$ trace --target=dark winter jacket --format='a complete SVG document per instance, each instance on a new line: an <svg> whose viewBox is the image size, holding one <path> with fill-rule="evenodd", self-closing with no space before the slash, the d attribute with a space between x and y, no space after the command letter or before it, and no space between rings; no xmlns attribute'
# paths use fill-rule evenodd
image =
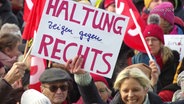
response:
<svg viewBox="0 0 184 104"><path fill-rule="evenodd" d="M98 93L98 91L93 81L92 80L90 84L86 86L82 86L78 85L79 91L83 99L84 104L107 104L104 102L103 101Z"/></svg>
<svg viewBox="0 0 184 104"><path fill-rule="evenodd" d="M157 86L157 92L158 92L163 88L168 85L172 83L173 81L176 70L177 64L179 63L175 63L174 57L170 57L167 61L163 66L161 70L161 75L160 73L159 80ZM133 64L140 63L144 63L148 65L149 65L149 58L147 54L143 53L138 53L137 55L132 58L132 62Z"/></svg>
<svg viewBox="0 0 184 104"><path fill-rule="evenodd" d="M13 14L10 2L9 0L0 0L0 3L2 3L2 6L0 6L0 28L3 24L8 23L13 23L19 26L18 20L17 19L15 15Z"/></svg>
<svg viewBox="0 0 184 104"><path fill-rule="evenodd" d="M181 0L173 0L174 4L173 2L175 8L174 12L176 16L180 17L184 22L184 10Z"/></svg>
<svg viewBox="0 0 184 104"><path fill-rule="evenodd" d="M0 79L0 104L2 104L2 103L6 96L4 95L7 95L10 91L11 93L12 88L13 89L9 83L8 85L8 81L7 83L4 79Z"/></svg>

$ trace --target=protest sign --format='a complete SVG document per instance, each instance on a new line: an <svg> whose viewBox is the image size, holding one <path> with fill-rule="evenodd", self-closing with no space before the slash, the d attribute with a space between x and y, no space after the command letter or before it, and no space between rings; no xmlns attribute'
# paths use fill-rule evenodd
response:
<svg viewBox="0 0 184 104"><path fill-rule="evenodd" d="M77 55L82 55L84 58L84 62L83 66L85 70L94 73L107 77L111 78L115 65L119 52L122 42L129 19L128 17L105 11L104 10L95 8L91 6L78 3L73 1L59 0L47 0L42 15L37 34L34 39L33 48L31 54L39 57L60 63L65 64L68 59L72 59Z"/></svg>
<svg viewBox="0 0 184 104"><path fill-rule="evenodd" d="M164 35L164 37L165 45L169 47L170 49L178 51L180 55L180 62L181 60L184 56L184 35Z"/></svg>

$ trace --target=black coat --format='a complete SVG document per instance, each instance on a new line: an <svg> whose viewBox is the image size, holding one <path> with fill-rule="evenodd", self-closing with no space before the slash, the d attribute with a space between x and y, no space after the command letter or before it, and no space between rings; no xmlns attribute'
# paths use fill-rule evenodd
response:
<svg viewBox="0 0 184 104"><path fill-rule="evenodd" d="M83 86L78 85L79 89L79 91L83 99L84 104L106 104L108 103L103 102L103 101L98 93L97 89L93 81L91 81L89 85ZM163 103L160 97L154 93L152 92L148 92L148 93L150 104L163 104ZM117 93L113 99L110 103L111 104L124 104L122 100L121 99L120 93Z"/></svg>
<svg viewBox="0 0 184 104"><path fill-rule="evenodd" d="M83 99L84 104L107 104L104 102L103 101L98 93L97 89L93 81L92 80L90 84L86 86L82 86L78 85L79 91Z"/></svg>
<svg viewBox="0 0 184 104"><path fill-rule="evenodd" d="M2 104L3 100L5 99L9 92L11 92L13 88L12 88L10 84L7 83L4 79L0 79L0 104Z"/></svg>
<svg viewBox="0 0 184 104"><path fill-rule="evenodd" d="M10 2L9 0L2 0L0 1L2 4L2 6L0 6L0 28L3 24L8 23L13 23L19 26L18 20L16 16L13 14Z"/></svg>
<svg viewBox="0 0 184 104"><path fill-rule="evenodd" d="M161 70L161 75L160 73L159 80L157 86L157 92L158 92L164 88L166 86L170 84L172 84L174 78L175 72L176 74L176 69L178 64L179 63L175 61L175 57L169 57L169 58L163 66ZM132 58L132 62L133 64L140 63L144 63L148 65L149 65L149 58L147 54L143 53L139 53Z"/></svg>

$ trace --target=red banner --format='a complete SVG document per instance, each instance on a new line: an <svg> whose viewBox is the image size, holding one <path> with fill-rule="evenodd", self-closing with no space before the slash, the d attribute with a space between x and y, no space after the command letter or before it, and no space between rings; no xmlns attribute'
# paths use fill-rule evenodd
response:
<svg viewBox="0 0 184 104"><path fill-rule="evenodd" d="M127 44L130 47L137 50L144 52L145 52L145 49L139 34L137 33L135 24L129 10L130 8L132 9L137 21L141 28L141 31L143 31L146 25L144 21L141 17L140 14L133 3L132 2L131 0L117 0L116 12L120 14L125 15L129 17L129 22L127 28L126 33L124 37L124 41L126 45Z"/></svg>

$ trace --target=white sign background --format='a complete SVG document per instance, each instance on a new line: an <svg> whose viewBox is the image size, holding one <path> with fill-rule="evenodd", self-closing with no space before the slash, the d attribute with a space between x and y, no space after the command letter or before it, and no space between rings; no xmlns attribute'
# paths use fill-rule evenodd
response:
<svg viewBox="0 0 184 104"><path fill-rule="evenodd" d="M164 35L165 45L166 47L167 45L170 49L178 51L180 54L180 62L184 56L184 35Z"/></svg>
<svg viewBox="0 0 184 104"><path fill-rule="evenodd" d="M44 9L38 30L37 34L35 37L31 54L39 57L60 63L65 64L66 60L63 58L69 59L73 59L78 53L80 49L82 49L81 53L82 55L87 52L85 59L84 66L84 70L101 75L106 77L111 78L119 52L123 39L129 18L128 17L105 11L104 10L95 8L91 6L78 3L77 2L61 0L47 0ZM101 27L102 27L107 19L105 16L108 16L110 21L112 19L113 22L112 27L109 32L107 27L104 29L94 28L92 24L94 23L95 13L96 13L96 21L97 25L99 21L103 21L100 23ZM56 10L52 9L47 13L48 7L50 1L51 1L53 5L57 4L58 6ZM64 6L65 8L60 13L58 12L59 8L63 2L67 2L69 4ZM86 16L87 11L84 10L84 8L90 9L93 12L89 12L86 24L84 26L84 20ZM119 30L122 26L121 34L116 34L113 29ZM86 38L85 36L81 36L80 32L86 33ZM42 47L43 43L48 45L46 47ZM87 37L90 34L94 36L90 38ZM118 20L118 18L123 19L125 20ZM68 31L61 32L65 29ZM39 49L43 50L39 53ZM44 36L47 36L44 41ZM46 56L45 52L49 53ZM101 19L102 15L105 17ZM58 13L58 16L54 15ZM67 52L63 52L67 49ZM72 18L73 21L69 20ZM115 24L116 18L117 20ZM59 3L55 2L58 1ZM85 50L90 49L87 51ZM53 56L54 53L54 58Z"/></svg>

